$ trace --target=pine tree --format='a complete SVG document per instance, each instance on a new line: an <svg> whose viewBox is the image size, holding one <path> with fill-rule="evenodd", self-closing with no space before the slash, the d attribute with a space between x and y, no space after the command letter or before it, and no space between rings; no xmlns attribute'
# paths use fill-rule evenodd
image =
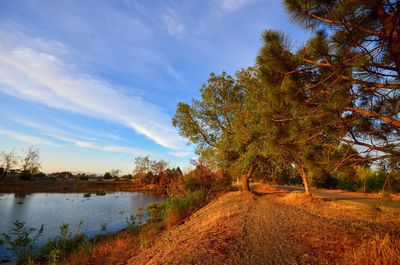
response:
<svg viewBox="0 0 400 265"><path fill-rule="evenodd" d="M312 72L315 86L324 97L331 97L331 107L335 108L342 121L338 125L342 131L343 136L342 141L356 147L363 155L365 160L398 160L400 156L400 143L399 139L400 127L399 104L400 92L400 2L395 0L390 1L366 0L362 1L342 0L325 1L319 0L285 0L286 7L293 21L313 31L315 35L297 55L301 64L297 69L307 69L307 74ZM311 77L304 75L307 80Z"/></svg>

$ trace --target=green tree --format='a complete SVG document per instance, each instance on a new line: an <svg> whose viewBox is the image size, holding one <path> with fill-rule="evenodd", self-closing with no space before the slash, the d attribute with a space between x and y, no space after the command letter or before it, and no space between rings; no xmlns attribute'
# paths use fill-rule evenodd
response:
<svg viewBox="0 0 400 265"><path fill-rule="evenodd" d="M243 191L249 191L249 179L253 174L259 164L267 158L264 155L261 138L265 136L257 122L254 106L250 105L249 97L258 87L258 80L255 76L256 72L254 68L238 71L235 77L230 76L224 72L221 75L211 74L207 83L200 88L201 100L193 99L190 105L185 103L179 103L173 121L173 125L179 129L180 134L196 145L196 153L203 159L213 168L227 169L236 174L242 174Z"/></svg>
<svg viewBox="0 0 400 265"><path fill-rule="evenodd" d="M266 31L263 35L264 44L257 58L257 66L261 87L252 94L259 119L258 123L267 133L269 137L263 138L266 153L282 168L288 165L293 165L301 175L306 193L311 192L309 187L311 170L324 163L322 153L332 153L340 143L341 135L336 126L340 119L335 108L331 106L331 97L336 97L335 105L345 104L346 95L339 93L332 95L323 95L320 90L319 84L315 83L313 71L303 67L297 53L292 51L290 42L283 33L275 31Z"/></svg>
<svg viewBox="0 0 400 265"><path fill-rule="evenodd" d="M374 0L357 1L345 0L324 1L320 0L285 0L286 7L293 21L313 31L316 35L298 54L298 59L301 63L298 69L307 69L306 73L312 71L314 81L318 86L319 92L332 96L332 104L339 101L335 96L336 94L348 95L348 104L338 104L336 108L342 120L337 126L342 132L342 141L357 147L363 153L366 160L375 160L392 159L400 156L400 145L399 138L400 128L399 107L400 97L400 2L395 0L378 1Z"/></svg>

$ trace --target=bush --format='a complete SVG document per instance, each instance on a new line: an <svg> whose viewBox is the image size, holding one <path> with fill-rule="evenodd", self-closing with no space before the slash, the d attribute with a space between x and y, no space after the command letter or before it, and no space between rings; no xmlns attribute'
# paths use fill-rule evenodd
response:
<svg viewBox="0 0 400 265"><path fill-rule="evenodd" d="M164 203L156 202L158 203L153 203L148 205L147 209L149 216L150 217L149 222L158 222L162 221L163 217L163 212L165 208L165 203Z"/></svg>
<svg viewBox="0 0 400 265"><path fill-rule="evenodd" d="M164 220L167 227L169 227L178 223L206 203L207 194L205 190L198 190L188 193L184 197L177 196L171 197L165 202L165 207L162 213L163 220Z"/></svg>
<svg viewBox="0 0 400 265"><path fill-rule="evenodd" d="M29 171L23 171L19 176L20 180L27 180L31 181L35 179L34 178L33 174Z"/></svg>
<svg viewBox="0 0 400 265"><path fill-rule="evenodd" d="M111 179L112 177L112 175L108 172L106 172L103 177L103 179Z"/></svg>
<svg viewBox="0 0 400 265"><path fill-rule="evenodd" d="M130 217L125 217L127 226L126 230L132 233L137 231L140 224L140 220L139 222L138 218L139 220L138 215L130 215Z"/></svg>
<svg viewBox="0 0 400 265"><path fill-rule="evenodd" d="M356 190L360 187L360 183L355 170L351 167L346 167L341 170L334 175L337 178L338 182L338 187L339 189L343 189L351 191L355 191Z"/></svg>
<svg viewBox="0 0 400 265"><path fill-rule="evenodd" d="M79 232L83 223L82 220L78 225L76 233L74 235L70 230L70 225L65 223L60 226L59 234L52 240L49 239L48 243L42 247L41 252L41 256L47 257L48 260L55 263L57 258L61 255L68 254L78 249L86 243L87 239L85 235Z"/></svg>
<svg viewBox="0 0 400 265"><path fill-rule="evenodd" d="M339 185L339 180L331 175L329 174L322 174L324 175L314 176L313 179L313 185L320 188L334 189L338 187Z"/></svg>

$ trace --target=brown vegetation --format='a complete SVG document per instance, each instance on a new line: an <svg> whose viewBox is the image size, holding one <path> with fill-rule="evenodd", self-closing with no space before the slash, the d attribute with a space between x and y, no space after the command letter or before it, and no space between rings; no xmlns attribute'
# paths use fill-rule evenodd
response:
<svg viewBox="0 0 400 265"><path fill-rule="evenodd" d="M86 181L64 180L40 180L28 181L9 179L0 180L0 192L7 193L22 193L45 192L55 192L59 193L78 192L104 192L123 191L127 192L142 191L155 191L159 190L159 186L150 184L151 185L141 184L136 182L124 180L118 181Z"/></svg>

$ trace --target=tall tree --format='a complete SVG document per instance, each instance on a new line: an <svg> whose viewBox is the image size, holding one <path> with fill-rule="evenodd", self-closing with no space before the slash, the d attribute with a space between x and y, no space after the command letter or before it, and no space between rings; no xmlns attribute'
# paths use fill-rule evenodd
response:
<svg viewBox="0 0 400 265"><path fill-rule="evenodd" d="M314 72L304 68L296 53L292 52L290 43L283 33L275 31L266 31L263 35L264 44L259 53L257 61L258 76L262 85L253 95L261 127L268 132L268 138L264 139L267 153L273 154L273 160L278 160L280 164L293 165L298 171L302 178L306 193L310 193L309 182L309 172L323 162L321 155L324 152L333 152L339 143L340 139L336 125L340 119L335 110L331 105L331 97L336 96L335 105L346 104L345 100L337 100L346 96L339 93L332 95L323 95L319 89L319 84L315 84L314 77Z"/></svg>
<svg viewBox="0 0 400 265"><path fill-rule="evenodd" d="M298 59L303 63L298 68L314 72L314 82L322 93L333 95L338 91L348 95L348 104L341 104L336 107L338 114L342 120L341 126L344 136L342 141L354 146L364 154L364 159L375 160L386 159L392 161L400 158L400 112L400 2L395 0L366 0L362 1L342 0L325 1L321 0L285 0L286 7L293 21L315 32L315 36L298 55Z"/></svg>
<svg viewBox="0 0 400 265"><path fill-rule="evenodd" d="M255 110L246 103L251 91L257 88L257 81L254 68L238 71L235 77L230 76L224 72L220 75L211 74L207 83L200 88L201 100L193 99L191 104L179 103L173 121L173 125L179 129L180 134L196 145L196 152L205 160L219 168L228 169L242 175L243 191L249 191L249 179L253 174L256 169L257 165L262 159L261 147L258 143L258 139L262 135L257 132L259 127L255 126L254 119L251 114Z"/></svg>

